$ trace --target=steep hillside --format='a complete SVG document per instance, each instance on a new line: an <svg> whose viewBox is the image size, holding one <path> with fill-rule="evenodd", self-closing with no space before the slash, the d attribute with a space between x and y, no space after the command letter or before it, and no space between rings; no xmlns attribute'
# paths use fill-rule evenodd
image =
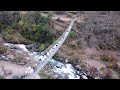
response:
<svg viewBox="0 0 120 90"><path fill-rule="evenodd" d="M56 55L55 59L57 56L62 57L59 59L63 61L66 59L68 59L68 61L77 65L81 65L83 63L87 63L85 64L87 68L87 64L88 65L92 66L98 69L102 74L105 73L112 72L113 74L117 74L119 78L119 69L120 51L120 15L117 13L119 12L107 11L87 11L89 12L85 12L82 14L85 19L81 22L76 22L74 29L73 27L73 32L75 32L75 35L70 35L66 40L66 41L61 47ZM110 78L116 78L115 76L111 76ZM80 66L79 66L80 68L82 67ZM63 58L65 59L62 59Z"/></svg>

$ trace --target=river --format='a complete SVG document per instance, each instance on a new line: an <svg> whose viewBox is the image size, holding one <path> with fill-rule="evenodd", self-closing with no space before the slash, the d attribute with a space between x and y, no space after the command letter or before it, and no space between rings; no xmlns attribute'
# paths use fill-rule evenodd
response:
<svg viewBox="0 0 120 90"><path fill-rule="evenodd" d="M48 69L50 70L48 71L51 71L58 76L58 80L59 78L62 79L82 79L80 78L84 79L88 79L86 75L87 74L80 71L82 70L75 69L72 64L68 63L64 63L57 60L52 59L48 62L48 67L50 65L53 67ZM38 59L40 55L40 52L32 52L26 48L26 45L22 44L18 44L4 43L4 45L12 49L12 48L23 51L23 53L29 54L28 55L33 57L35 59L33 60L39 61L39 59Z"/></svg>

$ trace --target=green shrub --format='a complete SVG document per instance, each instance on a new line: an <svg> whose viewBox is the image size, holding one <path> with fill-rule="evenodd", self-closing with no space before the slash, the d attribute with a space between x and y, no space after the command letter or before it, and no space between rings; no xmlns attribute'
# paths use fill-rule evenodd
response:
<svg viewBox="0 0 120 90"><path fill-rule="evenodd" d="M103 71L106 69L103 67L101 67L100 70Z"/></svg>
<svg viewBox="0 0 120 90"><path fill-rule="evenodd" d="M107 56L103 55L101 55L100 60L105 61L107 62L111 60L111 58Z"/></svg>
<svg viewBox="0 0 120 90"><path fill-rule="evenodd" d="M48 26L46 24L45 26L41 24L34 26L35 30L34 30L29 33L30 35L29 39L33 39L32 40L37 42L46 43L46 42L49 43L47 42L52 43L53 40L55 36L54 33L53 33L50 31Z"/></svg>
<svg viewBox="0 0 120 90"><path fill-rule="evenodd" d="M7 51L7 47L6 47L2 45L0 45L0 54L2 54L6 52Z"/></svg>
<svg viewBox="0 0 120 90"><path fill-rule="evenodd" d="M47 74L42 70L41 71L39 74L39 76L43 79L54 79L54 78Z"/></svg>
<svg viewBox="0 0 120 90"><path fill-rule="evenodd" d="M19 63L23 60L23 57L19 56L15 56L13 60L11 61Z"/></svg>
<svg viewBox="0 0 120 90"><path fill-rule="evenodd" d="M14 34L14 30L9 27L8 27L3 34L3 38L7 41L9 41L13 40Z"/></svg>
<svg viewBox="0 0 120 90"><path fill-rule="evenodd" d="M9 41L13 40L14 36L9 34L5 34L4 37L5 40L9 42Z"/></svg>
<svg viewBox="0 0 120 90"><path fill-rule="evenodd" d="M9 34L13 34L15 31L10 27L9 26L6 30L6 33Z"/></svg>
<svg viewBox="0 0 120 90"><path fill-rule="evenodd" d="M73 48L71 49L76 49L76 45L73 44L69 44L69 47Z"/></svg>
<svg viewBox="0 0 120 90"><path fill-rule="evenodd" d="M107 67L107 68L111 68L112 70L113 66L112 63L109 63Z"/></svg>
<svg viewBox="0 0 120 90"><path fill-rule="evenodd" d="M43 51L45 49L45 45L44 44L40 44L39 49L41 51Z"/></svg>
<svg viewBox="0 0 120 90"><path fill-rule="evenodd" d="M71 31L69 34L70 37L75 38L76 36L76 32L75 31Z"/></svg>

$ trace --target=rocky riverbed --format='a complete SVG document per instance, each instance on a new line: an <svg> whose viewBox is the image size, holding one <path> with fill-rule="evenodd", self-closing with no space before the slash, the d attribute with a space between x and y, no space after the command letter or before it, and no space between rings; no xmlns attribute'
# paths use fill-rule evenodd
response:
<svg viewBox="0 0 120 90"><path fill-rule="evenodd" d="M34 65L37 60L38 62L38 57L40 56L40 52L30 52L26 47L26 45L22 44L17 44L5 43L3 44L9 48L8 52L7 52L0 57L0 60L3 61L9 61L9 67L10 65L14 66L11 68L15 68L14 67L18 69L20 69L16 67L22 67L25 69L23 70L22 71L23 72L18 72L20 71L22 70L17 70L11 69L14 74L12 75L17 75L17 73L19 73L19 75L18 76L23 73L24 73L26 69L25 68L24 66L28 65L28 66L32 67L32 65ZM49 79L50 77L56 79L86 79L93 78L86 74L88 73L84 71L80 69L79 69L75 66L69 63L64 63L57 60L51 59L48 63L39 74L42 80L43 79ZM14 58L17 56L19 56L18 60L14 60ZM7 75L6 78L10 77L11 76ZM4 65L5 68L10 68L8 67ZM31 65L29 62L31 62L32 61ZM101 77L97 77L98 79ZM16 66L12 65L15 64ZM17 66L18 64L19 66Z"/></svg>

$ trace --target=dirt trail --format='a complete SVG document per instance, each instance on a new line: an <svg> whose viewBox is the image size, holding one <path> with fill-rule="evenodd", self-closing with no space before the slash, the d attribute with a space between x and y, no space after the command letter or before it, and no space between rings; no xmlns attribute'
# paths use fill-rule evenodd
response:
<svg viewBox="0 0 120 90"><path fill-rule="evenodd" d="M65 22L67 22L71 21L72 18L69 17L65 15L55 15L57 14L53 15L51 19L54 20L58 19L59 17L60 19L61 20ZM47 16L47 14L42 13L43 16Z"/></svg>
<svg viewBox="0 0 120 90"><path fill-rule="evenodd" d="M54 20L60 18L60 20L67 22L72 20L70 19L72 18L67 17L64 15L55 15L51 18Z"/></svg>

